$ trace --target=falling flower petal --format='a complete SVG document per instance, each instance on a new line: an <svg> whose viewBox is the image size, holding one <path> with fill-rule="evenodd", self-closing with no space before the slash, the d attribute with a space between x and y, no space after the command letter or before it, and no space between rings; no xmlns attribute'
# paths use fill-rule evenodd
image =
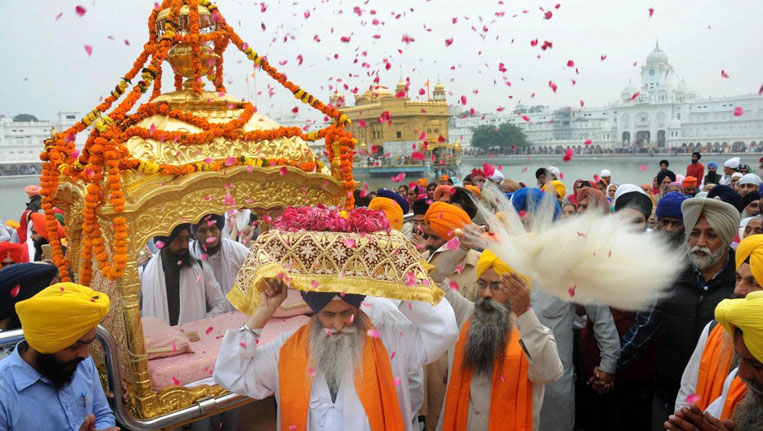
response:
<svg viewBox="0 0 763 431"><path fill-rule="evenodd" d="M556 85L553 81L549 81L548 84L548 86L554 91L552 92L557 92L557 83Z"/></svg>
<svg viewBox="0 0 763 431"><path fill-rule="evenodd" d="M414 286L416 283L416 279L415 275L411 272L407 272L405 275L405 282L406 286Z"/></svg>
<svg viewBox="0 0 763 431"><path fill-rule="evenodd" d="M586 141L585 139L584 145L587 146L591 145L592 143L592 139L587 139Z"/></svg>
<svg viewBox="0 0 763 431"><path fill-rule="evenodd" d="M460 247L460 242L458 238L453 238L446 243L446 248L449 250L455 250Z"/></svg>
<svg viewBox="0 0 763 431"><path fill-rule="evenodd" d="M739 117L743 115L744 113L744 109L740 106L734 107L733 114L735 117Z"/></svg>
<svg viewBox="0 0 763 431"><path fill-rule="evenodd" d="M208 335L213 332L214 328L211 326L206 329L205 334Z"/></svg>
<svg viewBox="0 0 763 431"><path fill-rule="evenodd" d="M400 386L401 380L401 378L400 377L396 377L393 381L393 385L397 387L398 386Z"/></svg>
<svg viewBox="0 0 763 431"><path fill-rule="evenodd" d="M411 155L411 158L415 160L419 160L423 161L425 158L425 157L424 153L418 151L414 151Z"/></svg>
<svg viewBox="0 0 763 431"><path fill-rule="evenodd" d="M571 159L573 155L573 148L567 148L565 151L563 158L563 161L567 162L567 161L571 160Z"/></svg>
<svg viewBox="0 0 763 431"><path fill-rule="evenodd" d="M700 397L698 394L694 393L687 396L686 400L689 404L693 404L697 403L700 399Z"/></svg>
<svg viewBox="0 0 763 431"><path fill-rule="evenodd" d="M645 164L641 164L639 167L641 171L646 172L647 170L647 166Z"/></svg>
<svg viewBox="0 0 763 431"><path fill-rule="evenodd" d="M356 242L354 238L346 238L342 240L343 244L348 248L354 248L356 244Z"/></svg>
<svg viewBox="0 0 763 431"><path fill-rule="evenodd" d="M447 47L451 45L452 45L453 41L453 40L452 36L451 38L445 39L445 46Z"/></svg>
<svg viewBox="0 0 763 431"><path fill-rule="evenodd" d="M84 48L88 56L90 56L92 55L93 47L90 45L86 45L88 44L84 45Z"/></svg>
<svg viewBox="0 0 763 431"><path fill-rule="evenodd" d="M575 291L577 287L577 285L575 285L568 289L568 293L570 297L574 297L575 295Z"/></svg>
<svg viewBox="0 0 763 431"><path fill-rule="evenodd" d="M20 289L20 284L17 284L11 289L10 294L11 298L15 298L19 293Z"/></svg>
<svg viewBox="0 0 763 431"><path fill-rule="evenodd" d="M372 338L380 338L380 334L379 330L375 329L371 329L367 331L367 335Z"/></svg>
<svg viewBox="0 0 763 431"><path fill-rule="evenodd" d="M651 18L654 14L654 8L650 8L648 9L649 17Z"/></svg>
<svg viewBox="0 0 763 431"><path fill-rule="evenodd" d="M164 241L158 240L156 242L155 240L155 245L158 249L162 249L165 245Z"/></svg>
<svg viewBox="0 0 763 431"><path fill-rule="evenodd" d="M457 265L456 268L456 272L460 275L463 270L464 269L463 266L459 265Z"/></svg>
<svg viewBox="0 0 763 431"><path fill-rule="evenodd" d="M75 11L78 16L81 17L85 15L87 10L83 6L79 5L78 4L75 8Z"/></svg>
<svg viewBox="0 0 763 431"><path fill-rule="evenodd" d="M455 281L450 281L449 285L450 289L454 291L458 291L459 290L459 286L457 282Z"/></svg>
<svg viewBox="0 0 763 431"><path fill-rule="evenodd" d="M724 71L726 70L721 70L721 74L722 78L728 79L731 76L726 72Z"/></svg>
<svg viewBox="0 0 763 431"><path fill-rule="evenodd" d="M279 169L279 172L282 177L283 176L287 175L288 171L286 167L284 166Z"/></svg>
<svg viewBox="0 0 763 431"><path fill-rule="evenodd" d="M567 65L569 67L574 67L575 65L574 61L572 60L568 60Z"/></svg>

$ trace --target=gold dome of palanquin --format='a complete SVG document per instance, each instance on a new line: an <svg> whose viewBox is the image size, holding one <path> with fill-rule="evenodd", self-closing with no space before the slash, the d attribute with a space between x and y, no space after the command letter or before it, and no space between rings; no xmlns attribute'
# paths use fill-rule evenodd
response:
<svg viewBox="0 0 763 431"><path fill-rule="evenodd" d="M169 387L154 393L148 371L140 314L138 266L135 259L148 240L157 235L165 235L180 223L195 223L208 213L221 214L230 209L248 208L261 215L291 206L321 204L353 206L352 157L356 142L345 129L350 123L342 111L322 102L293 83L243 42L209 0L164 0L149 16L149 39L132 68L104 101L73 127L46 139L41 180L43 203L49 226L55 224L53 206L59 207L67 213L66 234L69 248L65 257L55 229L49 228L53 257L62 279L68 281L70 265L76 280L112 297L112 309L103 324L117 340L120 366L130 394L129 414L146 420L190 406L199 399L224 393L219 386ZM300 100L333 120L321 130L306 133L297 127L283 127L257 112L252 104L228 95L222 80L223 53L230 43ZM331 166L324 166L306 144L324 138ZM174 91L162 93L163 60L171 63L166 72L174 74ZM75 135L93 127L82 152L75 151ZM213 91L204 91L204 77L213 82ZM145 93L151 94L147 103L137 103Z"/></svg>

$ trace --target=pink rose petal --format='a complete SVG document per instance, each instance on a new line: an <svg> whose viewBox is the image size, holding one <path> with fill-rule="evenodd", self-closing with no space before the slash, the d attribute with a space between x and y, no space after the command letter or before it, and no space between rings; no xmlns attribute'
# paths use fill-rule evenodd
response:
<svg viewBox="0 0 763 431"><path fill-rule="evenodd" d="M371 329L367 331L367 335L372 338L380 338L380 332L376 329Z"/></svg>
<svg viewBox="0 0 763 431"><path fill-rule="evenodd" d="M648 168L647 167L645 164L641 164L639 167L641 171L646 172Z"/></svg>
<svg viewBox="0 0 763 431"><path fill-rule="evenodd" d="M246 349L247 347L246 343L244 342L240 342L239 344L242 348Z"/></svg>
<svg viewBox="0 0 763 431"><path fill-rule="evenodd" d="M175 376L171 377L171 381L172 385L177 386L179 386L181 384L179 380L175 377L173 377Z"/></svg>
<svg viewBox="0 0 763 431"><path fill-rule="evenodd" d="M459 248L460 246L460 240L457 238L453 238L446 243L446 248L449 250L455 250Z"/></svg>
<svg viewBox="0 0 763 431"><path fill-rule="evenodd" d="M208 335L213 332L214 328L214 327L211 326L206 329L205 334Z"/></svg>
<svg viewBox="0 0 763 431"><path fill-rule="evenodd" d="M80 17L84 16L86 13L86 8L80 5L77 5L75 8L75 13Z"/></svg>
<svg viewBox="0 0 763 431"><path fill-rule="evenodd" d="M694 393L687 396L686 401L690 404L695 404L700 400L700 396L698 394Z"/></svg>
<svg viewBox="0 0 763 431"><path fill-rule="evenodd" d="M401 378L400 377L396 377L393 381L393 384L395 387L400 386L401 380Z"/></svg>
<svg viewBox="0 0 763 431"><path fill-rule="evenodd" d="M10 294L11 298L15 298L19 293L20 289L20 284L17 284L11 289Z"/></svg>
<svg viewBox="0 0 763 431"><path fill-rule="evenodd" d="M93 47L90 45L86 44L85 43L84 48L88 56L91 56L93 51Z"/></svg>
<svg viewBox="0 0 763 431"><path fill-rule="evenodd" d="M455 281L450 281L449 285L450 289L454 291L458 291L459 290L459 286L457 282Z"/></svg>
<svg viewBox="0 0 763 431"><path fill-rule="evenodd" d="M740 117L740 116L744 115L744 109L740 106L736 106L733 111L733 115L736 117Z"/></svg>

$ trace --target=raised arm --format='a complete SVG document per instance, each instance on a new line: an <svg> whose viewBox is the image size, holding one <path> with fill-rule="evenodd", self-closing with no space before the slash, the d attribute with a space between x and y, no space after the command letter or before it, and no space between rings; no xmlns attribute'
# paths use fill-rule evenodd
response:
<svg viewBox="0 0 763 431"><path fill-rule="evenodd" d="M452 307L447 300L441 300L436 306L427 303L416 301L411 301L398 308L412 324L402 325L385 325L383 330L385 344L389 343L397 353L407 356L409 367L409 371L413 371L424 365L434 361L447 351L449 347L457 342L458 334L458 329Z"/></svg>

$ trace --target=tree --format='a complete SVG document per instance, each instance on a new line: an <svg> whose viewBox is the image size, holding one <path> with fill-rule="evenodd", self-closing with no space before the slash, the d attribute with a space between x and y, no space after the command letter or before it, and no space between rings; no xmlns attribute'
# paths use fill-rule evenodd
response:
<svg viewBox="0 0 763 431"><path fill-rule="evenodd" d="M506 122L501 124L497 128L489 125L482 125L475 128L472 140L472 146L486 150L496 148L526 147L530 145L521 129L510 123Z"/></svg>
<svg viewBox="0 0 763 431"><path fill-rule="evenodd" d="M17 114L13 119L14 122L37 122L39 121L34 115L28 114Z"/></svg>

